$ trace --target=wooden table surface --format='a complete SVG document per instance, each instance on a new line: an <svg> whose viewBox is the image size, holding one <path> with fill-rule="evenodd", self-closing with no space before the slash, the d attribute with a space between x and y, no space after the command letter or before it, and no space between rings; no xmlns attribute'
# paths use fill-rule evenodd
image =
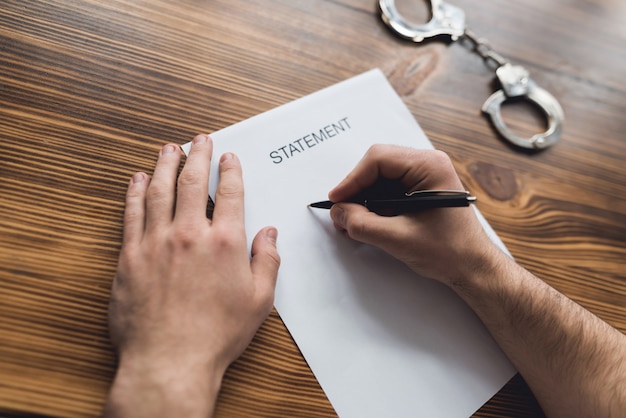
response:
<svg viewBox="0 0 626 418"><path fill-rule="evenodd" d="M436 147L449 153L468 188L479 197L478 206L516 258L524 266L614 326L626 332L626 82L626 3L622 0L453 0L466 11L468 25L510 60L527 68L536 82L558 98L567 116L561 143L537 154L519 151L498 138L479 109L493 90L493 73L465 44L433 42L418 47L392 36L378 18L376 0L107 0L3 0L0 4L0 412L5 415L98 416L116 367L107 332L107 303L120 245L124 195L129 177L138 170L151 172L159 147L169 141L182 144L200 132L212 132L375 67L381 67ZM219 401L217 416L334 416L334 411L275 311L241 359L229 369ZM525 382L518 375L475 416L536 416L541 414ZM518 133L542 132L545 121L533 107L506 106L506 118ZM426 4L418 0L414 8L425 21Z"/></svg>

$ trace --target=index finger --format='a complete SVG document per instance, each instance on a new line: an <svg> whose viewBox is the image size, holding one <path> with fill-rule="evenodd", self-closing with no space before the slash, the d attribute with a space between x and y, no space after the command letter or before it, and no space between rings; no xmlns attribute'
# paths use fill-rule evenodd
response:
<svg viewBox="0 0 626 418"><path fill-rule="evenodd" d="M361 160L339 185L330 191L329 199L334 202L341 202L349 199L373 184L380 178L400 181L408 190L431 189L459 189L463 188L450 159L444 152L433 150L422 150L392 145L373 145Z"/></svg>

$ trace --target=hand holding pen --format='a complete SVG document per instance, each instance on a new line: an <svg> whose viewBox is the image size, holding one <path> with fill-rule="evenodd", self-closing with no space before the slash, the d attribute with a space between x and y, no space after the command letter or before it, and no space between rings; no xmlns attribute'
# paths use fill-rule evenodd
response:
<svg viewBox="0 0 626 418"><path fill-rule="evenodd" d="M479 260L478 254L492 245L474 211L467 207L476 200L466 192L448 156L444 152L429 150L420 150L388 145L377 145L370 148L363 158L346 178L329 193L329 202L317 203L310 206L330 207L330 215L336 228L355 240L376 246L403 262L420 276L435 279L447 285L458 279L469 266L466 260ZM377 212L388 215L418 211L419 216L380 216ZM454 210L440 209L443 207L458 207ZM406 190L417 190L417 192L405 194ZM389 196L399 196L390 200Z"/></svg>

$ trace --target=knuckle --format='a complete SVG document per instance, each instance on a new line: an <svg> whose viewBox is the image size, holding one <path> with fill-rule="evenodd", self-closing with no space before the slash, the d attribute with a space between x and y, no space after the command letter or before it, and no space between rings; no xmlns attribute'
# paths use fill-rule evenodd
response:
<svg viewBox="0 0 626 418"><path fill-rule="evenodd" d="M268 259L271 262L277 271L280 266L281 262L281 258L278 252L276 251L270 251L267 253Z"/></svg>
<svg viewBox="0 0 626 418"><path fill-rule="evenodd" d="M145 192L144 190L137 187L129 187L126 196L127 200L134 200L142 198Z"/></svg>
<svg viewBox="0 0 626 418"><path fill-rule="evenodd" d="M216 200L219 200L219 198L234 199L238 199L243 198L243 189L239 185L227 183L222 183L218 188L216 194Z"/></svg>
<svg viewBox="0 0 626 418"><path fill-rule="evenodd" d="M463 187L455 168L452 160L448 154L442 151L433 151L430 155L430 160L432 167L431 171L435 172L437 180L442 183L441 187L453 189L462 189Z"/></svg>
<svg viewBox="0 0 626 418"><path fill-rule="evenodd" d="M179 176L178 181L178 187L186 187L200 185L204 181L204 177L203 173L197 170L187 168L183 170Z"/></svg>
<svg viewBox="0 0 626 418"><path fill-rule="evenodd" d="M270 312L272 308L274 301L274 292L270 289L266 290L261 296L261 304L260 302L262 314L266 317Z"/></svg>
<svg viewBox="0 0 626 418"><path fill-rule="evenodd" d="M274 301L275 294L274 287L270 285L266 284L266 285L258 287L256 293L256 304L258 311L258 315L265 317L269 314L272 308Z"/></svg>
<svg viewBox="0 0 626 418"><path fill-rule="evenodd" d="M119 259L119 263L120 267L127 267L132 264L132 261L138 258L140 254L140 246L137 244L129 243L125 243L122 247L120 252Z"/></svg>
<svg viewBox="0 0 626 418"><path fill-rule="evenodd" d="M380 155L385 152L388 147L387 145L381 144L375 144L371 146L367 152L368 154L375 155Z"/></svg>
<svg viewBox="0 0 626 418"><path fill-rule="evenodd" d="M214 224L212 234L215 245L219 248L227 251L231 251L239 249L241 245L243 233L237 229L233 229L234 227L232 225L227 227Z"/></svg>
<svg viewBox="0 0 626 418"><path fill-rule="evenodd" d="M357 240L361 240L365 235L367 230L366 227L366 223L362 216L358 214L354 214L345 217L345 228L350 238Z"/></svg>
<svg viewBox="0 0 626 418"><path fill-rule="evenodd" d="M131 208L127 206L124 213L125 222L128 223L135 223L135 222L143 220L143 210L140 208Z"/></svg>
<svg viewBox="0 0 626 418"><path fill-rule="evenodd" d="M281 262L281 258L278 252L276 251L274 251L270 253L270 257L273 262L276 266L277 268L280 267Z"/></svg>
<svg viewBox="0 0 626 418"><path fill-rule="evenodd" d="M176 251L186 251L196 246L196 245L199 240L199 233L196 229L187 227L185 228L176 228L169 238L169 246Z"/></svg>
<svg viewBox="0 0 626 418"><path fill-rule="evenodd" d="M433 161L439 166L444 167L450 167L452 166L452 162L448 154L442 151L438 150L432 150L431 153Z"/></svg>
<svg viewBox="0 0 626 418"><path fill-rule="evenodd" d="M170 194L169 190L165 187L157 184L153 184L148 188L147 195L147 199L150 201L162 201L168 199Z"/></svg>
<svg viewBox="0 0 626 418"><path fill-rule="evenodd" d="M114 288L119 293L120 289L125 289L129 286L135 286L137 283L142 281L137 278L141 276L139 273L140 269L141 261L144 257L140 245L124 244L120 252L114 283Z"/></svg>
<svg viewBox="0 0 626 418"><path fill-rule="evenodd" d="M236 174L241 172L241 167L239 162L237 158L230 158L226 159L222 159L220 162L219 169L222 174L225 173L232 172Z"/></svg>

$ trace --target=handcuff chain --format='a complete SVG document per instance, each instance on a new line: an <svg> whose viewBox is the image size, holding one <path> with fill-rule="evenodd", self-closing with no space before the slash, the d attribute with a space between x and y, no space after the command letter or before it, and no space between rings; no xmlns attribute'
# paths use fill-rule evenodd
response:
<svg viewBox="0 0 626 418"><path fill-rule="evenodd" d="M496 69L510 62L494 50L486 39L478 37L473 31L466 27L464 30L463 38L467 39L472 45L472 51L478 54L485 61L488 66L492 63L496 64Z"/></svg>

